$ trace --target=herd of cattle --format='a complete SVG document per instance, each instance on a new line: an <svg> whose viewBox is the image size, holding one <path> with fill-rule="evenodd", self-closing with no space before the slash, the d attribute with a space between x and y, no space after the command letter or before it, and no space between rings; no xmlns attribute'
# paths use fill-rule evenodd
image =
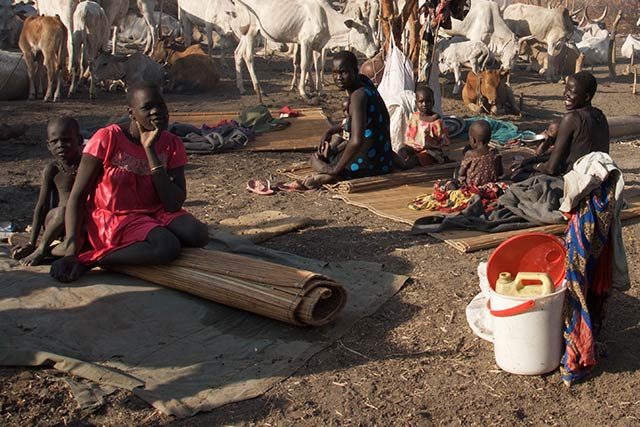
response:
<svg viewBox="0 0 640 427"><path fill-rule="evenodd" d="M322 72L327 51L334 49L353 49L371 59L379 50L377 17L379 8L378 0L348 0L340 12L327 0L177 0L178 18L156 11L156 0L135 0L142 18L127 14L130 0L36 0L34 5L24 1L0 0L0 45L3 49L18 46L23 53L30 82L29 98L33 99L43 92L43 81L46 74L45 100L59 101L66 66L70 76L69 96L76 91L79 79L88 78L90 97L96 96L96 82L122 81L127 85L142 80L164 85L172 90L203 91L213 89L220 78L211 57L213 31L222 36L234 35L237 42L234 55L237 88L244 94L242 64L247 67L255 91L261 103L262 90L254 69L254 52L258 35L286 47L292 53L294 70L291 90L296 86L300 95L307 96L306 85L314 67L315 92L322 91ZM459 93L462 83L461 65L468 66L475 75L498 63L503 75L514 70L517 59L527 56L533 69L553 80L573 72L577 61L587 66L610 62L611 35L603 23L608 7L597 19L590 19L586 7L571 12L563 7L548 7L505 1L498 3L492 0L470 0L468 13L462 21L453 19L452 28L439 32L444 38L438 41L440 72L454 72L456 83L454 93ZM115 55L117 41L124 38L144 45L144 54ZM640 54L640 40L629 35L622 46L621 55L631 58ZM205 28L209 48L207 53L198 45L191 46L193 25ZM160 23L160 35L169 33L171 37L157 37L156 22ZM178 45L172 40L180 34L185 45ZM404 0L397 0L397 10L402 10Z"/></svg>

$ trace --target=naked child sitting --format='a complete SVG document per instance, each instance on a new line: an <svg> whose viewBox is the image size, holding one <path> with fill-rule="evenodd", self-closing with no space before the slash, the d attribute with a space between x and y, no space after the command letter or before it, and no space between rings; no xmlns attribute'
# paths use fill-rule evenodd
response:
<svg viewBox="0 0 640 427"><path fill-rule="evenodd" d="M66 203L73 185L82 153L82 138L80 134L78 122L69 116L50 120L47 127L47 146L54 158L44 169L39 195L34 211L30 241L25 245L15 245L11 251L12 258L20 260L21 265L40 265L47 256L63 256L66 248L64 242L51 249L52 242L63 237L65 229L64 221ZM44 226L44 231L40 243L36 246L39 234Z"/></svg>

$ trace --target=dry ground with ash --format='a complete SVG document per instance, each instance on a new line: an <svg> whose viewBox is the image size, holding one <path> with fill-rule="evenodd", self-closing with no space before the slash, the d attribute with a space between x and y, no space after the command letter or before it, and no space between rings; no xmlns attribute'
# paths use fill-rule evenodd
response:
<svg viewBox="0 0 640 427"><path fill-rule="evenodd" d="M126 391L115 392L102 409L86 417L79 413L61 374L49 369L0 368L0 425L12 426L102 425L107 426L207 426L218 425L257 426L319 426L342 425L380 426L481 425L603 425L634 426L640 423L640 402L636 391L640 388L639 278L640 224L633 220L623 230L630 263L632 289L613 292L608 320L603 336L610 353L588 380L566 389L557 373L530 377L513 376L500 371L494 363L492 346L476 337L465 323L464 308L479 290L475 273L478 262L488 259L489 251L464 255L428 237L408 235L408 226L377 217L366 210L346 205L325 192L257 196L243 190L247 178L275 176L275 168L305 159L305 154L240 152L208 156L190 156L187 174L189 195L186 207L202 220L213 221L268 209L277 209L289 214L310 216L318 221L313 227L268 241L270 247L329 261L348 259L382 262L387 271L411 276L412 280L374 315L359 322L343 339L309 360L303 368L259 398L230 405L181 421L163 415ZM55 115L70 114L76 116L83 127L102 125L109 117L125 113L124 95L102 94L98 101L87 101L84 94L56 105L35 102L0 102L3 120L30 125L25 138L0 143L0 220L13 220L20 228L28 225L38 190L41 169L48 156L44 142L45 120ZM549 121L562 114L562 84L546 84L536 75L517 75L512 79L516 94L525 93L525 113L522 118L512 117L520 127L541 131ZM167 94L168 107L175 111L237 110L256 104L254 95L239 96L228 75L215 93L192 96ZM640 114L640 98L631 96L631 77L607 78L604 66L595 69L600 85L594 104L610 115ZM295 107L308 105L285 90L290 77L290 62L276 58L270 63L258 57L258 72L270 96L265 100L274 110L286 104ZM627 184L640 185L640 154L637 140L612 145L612 156L624 168ZM338 119L341 94L330 85L327 97L309 103L322 106L332 118ZM451 98L451 84L445 84L444 110L448 114L469 115L459 101Z"/></svg>

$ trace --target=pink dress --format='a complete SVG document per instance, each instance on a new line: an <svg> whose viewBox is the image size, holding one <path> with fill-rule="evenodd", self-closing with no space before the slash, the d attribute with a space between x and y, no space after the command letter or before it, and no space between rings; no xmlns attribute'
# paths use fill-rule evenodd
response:
<svg viewBox="0 0 640 427"><path fill-rule="evenodd" d="M431 156L439 163L444 163L449 153L450 142L447 128L442 119L438 119L432 122L424 121L420 119L420 112L416 111L410 116L407 124L406 139L405 144L410 147L417 153L425 153ZM428 145L425 139L425 133L429 135L434 142Z"/></svg>
<svg viewBox="0 0 640 427"><path fill-rule="evenodd" d="M103 258L108 254L137 242L144 241L151 230L157 227L166 227L176 218L189 213L184 210L169 212L164 209L155 189L146 155L143 147L130 141L118 125L111 125L98 131L85 146L83 153L102 159L103 174L98 177L95 189L89 196L86 205L87 210L86 223L89 241L94 249L79 255L79 262L86 264L93 263ZM186 165L186 155L183 143L179 138L163 130L155 146L160 161L169 169L177 168Z"/></svg>

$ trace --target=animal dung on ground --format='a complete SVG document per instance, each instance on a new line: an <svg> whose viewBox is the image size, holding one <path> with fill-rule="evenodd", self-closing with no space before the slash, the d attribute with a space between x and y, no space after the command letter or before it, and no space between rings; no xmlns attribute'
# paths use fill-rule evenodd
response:
<svg viewBox="0 0 640 427"><path fill-rule="evenodd" d="M347 296L346 291L340 284L323 275L282 265L235 254L211 250L210 249L184 249L178 259L166 266L125 266L109 267L110 269L160 285L186 292L212 301L299 326L321 326L330 323L345 305Z"/></svg>

